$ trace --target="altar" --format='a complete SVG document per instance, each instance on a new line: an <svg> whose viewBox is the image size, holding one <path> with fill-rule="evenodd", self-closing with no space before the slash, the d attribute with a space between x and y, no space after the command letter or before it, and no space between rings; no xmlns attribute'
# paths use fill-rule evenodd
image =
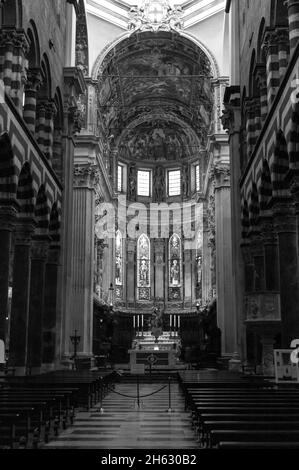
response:
<svg viewBox="0 0 299 470"><path fill-rule="evenodd" d="M180 338L172 332L165 332L157 339L148 332L144 332L142 336L136 337L133 341L132 347L129 351L130 357L130 363L131 373L141 372L148 369L152 369L156 370L163 369L172 369L176 367L180 351Z"/></svg>

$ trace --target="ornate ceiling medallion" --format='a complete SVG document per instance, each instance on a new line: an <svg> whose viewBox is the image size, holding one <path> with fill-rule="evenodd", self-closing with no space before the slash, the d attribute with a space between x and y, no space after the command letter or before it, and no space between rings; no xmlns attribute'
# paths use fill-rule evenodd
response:
<svg viewBox="0 0 299 470"><path fill-rule="evenodd" d="M143 0L142 7L131 7L129 14L129 18L128 29L133 33L137 31L151 31L155 32L160 31L180 31L183 27L183 19L182 21L183 11L181 7L171 7L168 0Z"/></svg>

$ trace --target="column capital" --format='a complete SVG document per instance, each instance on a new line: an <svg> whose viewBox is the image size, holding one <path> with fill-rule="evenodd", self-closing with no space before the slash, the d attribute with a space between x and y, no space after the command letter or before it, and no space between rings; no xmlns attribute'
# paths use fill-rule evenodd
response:
<svg viewBox="0 0 299 470"><path fill-rule="evenodd" d="M74 186L77 187L85 187L90 188L94 187L96 179L97 179L97 166L89 163L90 164L84 165L74 165Z"/></svg>
<svg viewBox="0 0 299 470"><path fill-rule="evenodd" d="M0 203L0 230L13 231L17 220L17 216L18 210L16 205L6 205L2 206Z"/></svg>
<svg viewBox="0 0 299 470"><path fill-rule="evenodd" d="M60 261L60 255L61 249L59 245L52 246L50 245L48 252L48 256L47 263L49 264L58 265Z"/></svg>
<svg viewBox="0 0 299 470"><path fill-rule="evenodd" d="M25 87L25 91L29 91L31 90L35 92L37 92L40 87L42 82L42 78L41 71L39 68L31 68L33 69L29 69L27 73L27 77Z"/></svg>
<svg viewBox="0 0 299 470"><path fill-rule="evenodd" d="M16 221L15 228L14 239L15 245L19 245L30 246L32 241L32 237L34 233L36 227L36 223L33 219L23 220L25 221L18 220Z"/></svg>
<svg viewBox="0 0 299 470"><path fill-rule="evenodd" d="M6 47L10 45L16 48L22 49L25 55L29 52L29 40L24 30L22 29L16 29L15 27L7 26L2 26L0 32L0 47Z"/></svg>
<svg viewBox="0 0 299 470"><path fill-rule="evenodd" d="M49 241L43 240L32 240L30 255L31 255L31 259L35 260L46 261L48 257L49 243Z"/></svg>
<svg viewBox="0 0 299 470"><path fill-rule="evenodd" d="M285 233L283 232L291 233L296 232L296 216L294 208L290 207L289 201L284 203L277 203L273 205L274 223L275 231L278 233Z"/></svg>

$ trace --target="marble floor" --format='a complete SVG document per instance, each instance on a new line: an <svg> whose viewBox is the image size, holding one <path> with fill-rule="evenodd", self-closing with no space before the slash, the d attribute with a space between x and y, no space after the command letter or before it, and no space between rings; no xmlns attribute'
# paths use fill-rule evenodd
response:
<svg viewBox="0 0 299 470"><path fill-rule="evenodd" d="M54 449L155 449L194 449L198 447L191 429L190 414L184 411L184 399L177 383L173 383L171 387L171 412L169 412L168 387L156 394L141 398L139 409L137 400L119 395L111 392L103 401L103 410L100 412L100 404L88 412L78 412L74 424L43 448ZM116 392L132 397L136 396L136 384L117 384L115 388ZM140 395L146 395L160 389L164 384L140 384Z"/></svg>

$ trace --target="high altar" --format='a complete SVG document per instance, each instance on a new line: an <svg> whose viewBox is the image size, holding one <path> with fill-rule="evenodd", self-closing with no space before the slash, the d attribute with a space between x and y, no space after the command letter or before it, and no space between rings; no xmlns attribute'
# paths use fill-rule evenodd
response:
<svg viewBox="0 0 299 470"><path fill-rule="evenodd" d="M180 339L176 332L163 332L157 340L150 332L144 332L142 336L137 336L133 341L132 347L129 351L130 357L130 363L131 373L143 372L147 369L171 369L176 368L178 362L178 358L180 354Z"/></svg>

